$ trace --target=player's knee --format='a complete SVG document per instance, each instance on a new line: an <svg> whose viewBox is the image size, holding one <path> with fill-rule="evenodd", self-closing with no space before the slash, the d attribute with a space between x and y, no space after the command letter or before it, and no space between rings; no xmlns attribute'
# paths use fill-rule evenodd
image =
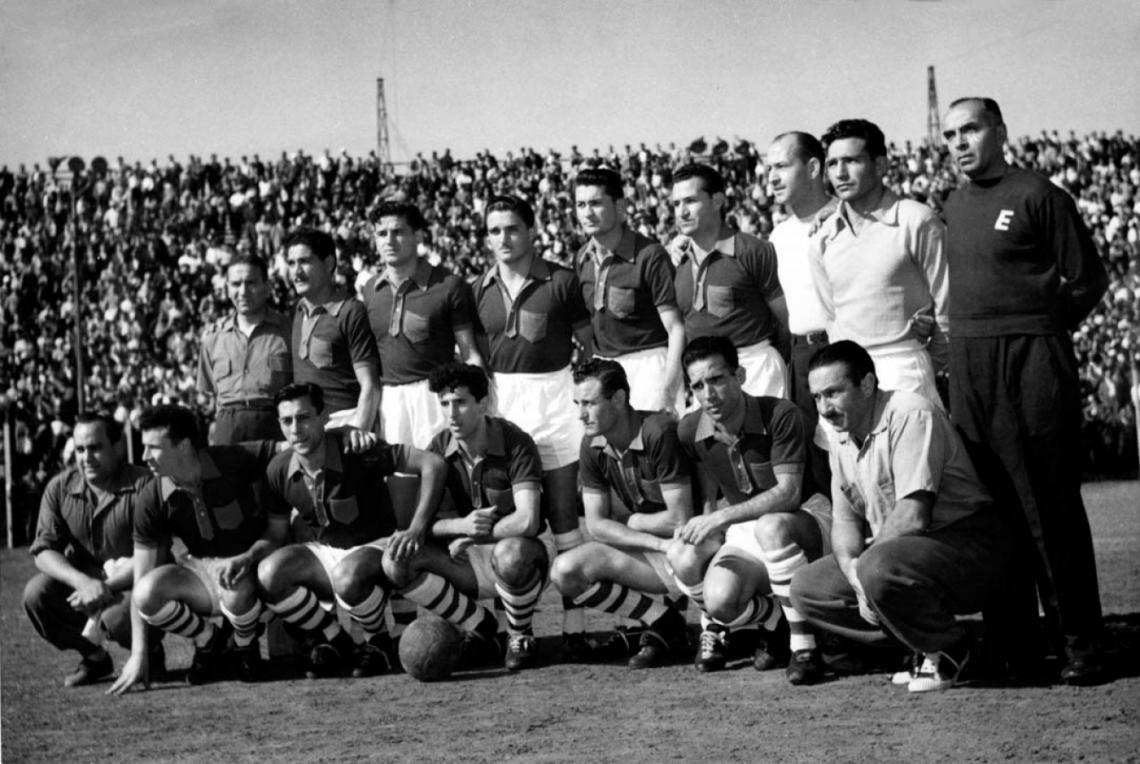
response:
<svg viewBox="0 0 1140 764"><path fill-rule="evenodd" d="M551 570L551 580L560 593L570 597L576 596L586 589L577 555L573 554L572 552L559 555L555 560Z"/></svg>
<svg viewBox="0 0 1140 764"><path fill-rule="evenodd" d="M724 622L732 621L739 616L742 608L738 592L732 587L725 583L707 580L704 584L704 598L705 608L708 614L715 619Z"/></svg>
<svg viewBox="0 0 1140 764"><path fill-rule="evenodd" d="M396 560L386 551L382 561L382 571L387 580L396 588L403 588L410 585L418 573L409 560Z"/></svg>
<svg viewBox="0 0 1140 764"><path fill-rule="evenodd" d="M368 594L369 587L359 566L351 560L344 560L333 569L330 574L330 582L336 595L350 603L356 604L363 600Z"/></svg>
<svg viewBox="0 0 1140 764"><path fill-rule="evenodd" d="M259 563L256 576L260 592L270 601L277 601L284 596L288 583L284 578L286 556L277 552L265 558Z"/></svg>
<svg viewBox="0 0 1140 764"><path fill-rule="evenodd" d="M141 613L151 615L164 605L168 598L164 581L163 570L159 568L149 572L136 582L132 590L132 597L135 604Z"/></svg>
<svg viewBox="0 0 1140 764"><path fill-rule="evenodd" d="M676 576L686 581L699 577L704 560L702 559L697 546L685 542L675 538L670 544L666 552L667 561ZM691 583L697 583L694 579Z"/></svg>
<svg viewBox="0 0 1140 764"><path fill-rule="evenodd" d="M533 539L523 538L511 538L499 541L494 547L492 554L492 567L499 578L506 586L522 586L532 581L536 572L541 564L545 564L545 554L542 545Z"/></svg>
<svg viewBox="0 0 1140 764"><path fill-rule="evenodd" d="M796 541L794 517L791 513L778 512L764 515L759 518L755 524L754 533L756 540L764 550L778 550Z"/></svg>

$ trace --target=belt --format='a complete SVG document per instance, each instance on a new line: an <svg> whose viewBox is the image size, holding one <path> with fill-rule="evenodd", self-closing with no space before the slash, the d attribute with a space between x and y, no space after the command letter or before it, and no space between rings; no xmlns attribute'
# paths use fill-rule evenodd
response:
<svg viewBox="0 0 1140 764"><path fill-rule="evenodd" d="M232 409L249 410L266 411L271 412L275 410L273 402L269 400L237 400L223 403L219 405L219 409Z"/></svg>
<svg viewBox="0 0 1140 764"><path fill-rule="evenodd" d="M793 334L792 337L793 342L800 344L812 345L828 343L828 337L826 331L817 331L804 334Z"/></svg>

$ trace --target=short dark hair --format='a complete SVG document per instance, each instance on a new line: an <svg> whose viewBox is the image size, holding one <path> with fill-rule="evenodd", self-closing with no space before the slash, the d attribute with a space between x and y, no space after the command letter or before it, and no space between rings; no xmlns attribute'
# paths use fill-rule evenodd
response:
<svg viewBox="0 0 1140 764"><path fill-rule="evenodd" d="M716 169L708 165L697 163L689 163L674 171L672 180L673 185L692 178L696 178L700 180L704 191L710 195L718 193L724 193L726 189L724 178Z"/></svg>
<svg viewBox="0 0 1140 764"><path fill-rule="evenodd" d="M269 273L267 264L259 256L243 254L234 256L227 265L225 271L228 277L229 269L237 265L245 265L258 272L264 281L268 282L269 278Z"/></svg>
<svg viewBox="0 0 1140 764"><path fill-rule="evenodd" d="M122 425L113 418L113 416L101 411L85 411L76 415L76 426L83 424L93 424L102 423L109 442L116 443L121 440L123 433Z"/></svg>
<svg viewBox="0 0 1140 764"><path fill-rule="evenodd" d="M785 138L792 138L793 153L805 164L811 159L817 159L821 165L825 164L826 152L820 140L810 133L799 131L789 131L777 135L773 140L773 144Z"/></svg>
<svg viewBox="0 0 1140 764"><path fill-rule="evenodd" d="M335 241L330 234L311 227L301 227L290 233L284 241L284 248L287 252L292 246L306 246L317 257L323 260L336 257Z"/></svg>
<svg viewBox="0 0 1140 764"><path fill-rule="evenodd" d="M824 346L813 353L808 362L808 371L829 365L839 363L844 365L846 375L855 385L859 385L864 377L868 374L875 375L874 363L870 355L861 345L849 340L841 340L828 345Z"/></svg>
<svg viewBox="0 0 1140 764"><path fill-rule="evenodd" d="M602 393L608 400L619 390L626 392L626 400L629 401L630 388L627 376L621 364L614 360L594 358L574 367L572 374L574 384L578 384L589 379L596 379L601 385Z"/></svg>
<svg viewBox="0 0 1140 764"><path fill-rule="evenodd" d="M475 365L456 362L451 362L435 368L429 375L428 380L429 390L436 395L464 386L478 402L487 397L489 390L489 382L486 372L481 368Z"/></svg>
<svg viewBox="0 0 1140 764"><path fill-rule="evenodd" d="M318 384L309 382L303 383L294 382L286 385L274 395L274 404L275 408L282 402L295 400L307 396L318 413L324 411L324 395L323 390Z"/></svg>
<svg viewBox="0 0 1140 764"><path fill-rule="evenodd" d="M584 168L578 172L573 182L575 193L578 187L590 186L602 188L606 195L610 196L615 202L624 199L624 191L621 176L616 172L607 168Z"/></svg>
<svg viewBox="0 0 1140 764"><path fill-rule="evenodd" d="M682 368L685 372L686 380L688 376L687 371L688 366L698 361L715 356L721 357L730 370L735 372L739 367L739 359L737 349L728 337L711 335L694 338L685 347L682 354Z"/></svg>
<svg viewBox="0 0 1140 764"><path fill-rule="evenodd" d="M155 407L145 410L140 417L139 427L140 431L166 429L169 440L173 443L179 443L188 439L195 448L204 445L196 414L190 409L181 405L169 404Z"/></svg>
<svg viewBox="0 0 1140 764"><path fill-rule="evenodd" d="M864 143L864 148L872 158L885 157L887 153L885 137L880 128L870 121L863 119L846 119L837 122L830 126L820 139L825 148L830 146L834 141L851 138L862 139Z"/></svg>
<svg viewBox="0 0 1140 764"><path fill-rule="evenodd" d="M531 206L521 198L503 195L491 196L488 202L485 213L485 221L492 212L512 212L518 215L525 225L532 230L535 226L535 214Z"/></svg>
<svg viewBox="0 0 1140 764"><path fill-rule="evenodd" d="M400 217L415 231L426 231L428 226L426 221L421 211L417 206L408 203L391 201L383 201L372 215L373 222L377 223L384 217Z"/></svg>
<svg viewBox="0 0 1140 764"><path fill-rule="evenodd" d="M997 126L1004 125L1004 119L999 104L993 99L988 97L971 96L959 98L950 103L949 108L953 108L961 104L969 102L977 102L981 104L983 108L983 112L987 117L991 125Z"/></svg>

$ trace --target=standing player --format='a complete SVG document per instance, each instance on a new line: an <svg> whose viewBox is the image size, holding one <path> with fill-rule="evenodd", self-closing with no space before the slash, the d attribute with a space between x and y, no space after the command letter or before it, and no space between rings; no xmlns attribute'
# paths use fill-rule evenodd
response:
<svg viewBox="0 0 1140 764"><path fill-rule="evenodd" d="M641 410L672 410L677 403L680 380L680 356L684 342L684 324L677 306L673 282L674 273L668 252L657 242L642 236L626 226L626 207L620 175L612 170L587 168L579 172L574 181L575 207L579 223L591 240L577 254L575 264L585 303L590 311L597 356L615 359L624 367L632 389L631 406Z"/></svg>
<svg viewBox="0 0 1140 764"><path fill-rule="evenodd" d="M944 226L931 209L920 202L901 198L883 184L888 165L885 139L879 127L864 119L838 121L823 135L829 179L841 203L812 239L810 262L816 288L830 322L829 340L850 339L864 347L875 361L881 387L922 393L941 406L934 375L946 367L949 322L947 266L943 251ZM919 340L920 330L915 325L929 326L929 314L935 318L926 346Z"/></svg>
<svg viewBox="0 0 1140 764"><path fill-rule="evenodd" d="M1107 289L1107 277L1094 244L1072 199L1042 176L1008 165L1002 151L1007 132L997 102L987 98L964 98L953 103L946 117L944 136L958 166L969 180L946 201L947 247L951 270L951 410L975 461L1002 506L1021 507L1010 519L1017 532L1009 572L1018 602L1002 604L1001 610L1014 612L1015 648L1023 656L1036 650L1037 606L1034 583L1045 606L1052 638L1062 637L1066 661L1060 677L1069 684L1094 684L1105 678L1096 643L1102 623L1098 583L1090 530L1080 491L1081 469L1080 439L1081 409L1076 363L1069 334L1091 311Z"/></svg>
<svg viewBox="0 0 1140 764"><path fill-rule="evenodd" d="M808 133L795 131L777 135L768 151L766 161L769 169L768 184L774 200L785 207L790 214L774 228L769 238L777 252L779 280L787 302L789 329L791 333L791 351L789 367L791 399L804 414L810 452L807 465L818 489L826 493L831 489L826 454L820 446L826 446L826 436L821 433L815 438L818 416L807 382L807 364L812 352L828 342L826 330L828 318L814 285L809 260L810 234L836 209L836 201L827 194L824 183L825 153L818 139Z"/></svg>
<svg viewBox="0 0 1140 764"><path fill-rule="evenodd" d="M726 202L724 178L714 169L705 165L687 164L674 173L672 195L677 227L685 238L679 242L680 255L675 278L676 297L684 318L685 337L689 340L706 336L727 336L738 349L741 367L746 371L745 390L751 394L787 397L786 366L775 345L787 328L788 311L778 278L776 252L770 244L745 233L733 231L722 218Z"/></svg>
<svg viewBox="0 0 1140 764"><path fill-rule="evenodd" d="M704 512L690 520L679 530L668 559L682 591L701 607L703 632L696 667L704 672L723 669L728 656L728 631L761 625L772 633L781 623L781 611L786 618L788 634L778 632L758 647L753 665L763 671L788 661L786 673L791 684L818 682L824 672L813 633L788 598L792 574L827 549L831 515L826 501L820 496L801 506L804 489L805 438L802 417L793 403L768 396L754 397L743 392L743 376L733 344L725 337L702 337L688 343L683 356L684 371L700 409L684 416L678 428L681 444L698 467ZM717 504L718 494L725 499L722 507Z"/></svg>
<svg viewBox="0 0 1140 764"><path fill-rule="evenodd" d="M365 445L369 441L361 435L375 431L381 392L379 381L380 360L364 306L337 287L334 281L336 262L335 242L327 233L312 229L301 229L292 233L285 242L288 271L299 299L294 316L291 347L295 382L318 384L325 393L330 427L351 427L345 433L353 444Z"/></svg>
<svg viewBox="0 0 1140 764"><path fill-rule="evenodd" d="M77 669L64 678L64 687L82 686L112 676L112 658L102 646L102 633L129 650L131 646L130 593L134 579L130 563L134 515L150 473L126 462L122 428L108 415L87 413L79 415L74 432L76 466L67 469L47 483L38 516L36 535L30 549L38 573L26 584L23 601L27 617L38 634L60 650L76 650L82 658ZM158 674L165 668L160 636L151 643L150 663ZM95 633L85 631L85 623L94 620Z"/></svg>
<svg viewBox="0 0 1140 764"><path fill-rule="evenodd" d="M188 684L200 684L218 677L225 651L228 632L210 620L221 614L232 627L232 646L239 657L239 677L244 681L256 681L261 664L256 632L262 610L254 574L258 562L280 543L266 533L263 485L265 468L278 446L273 440L233 446L203 446L193 411L179 406L162 406L144 413L140 421L145 460L156 477L142 493L134 524L134 572L136 583L133 594L131 657L109 692L119 695L141 681L148 684L147 632L143 623L194 640L194 659L185 677ZM187 553L175 562L165 562L163 550L169 549L175 536L183 541Z"/></svg>
<svg viewBox="0 0 1140 764"><path fill-rule="evenodd" d="M396 646L388 634L384 611L391 585L382 572L385 551L399 561L410 557L421 548L442 489L445 466L438 456L407 446L380 441L355 453L342 453L345 437L327 430L322 390L314 384L297 383L284 387L276 396L280 423L289 448L277 456L267 468L269 522L286 523L293 508L311 533L311 540L282 547L264 559L256 571L268 608L288 623L320 641L309 651L309 677L334 676L352 664L352 674L360 678L396 669ZM421 477L409 528L399 531L385 478L399 471ZM321 605L335 601L361 626L366 641L358 648L330 610Z"/></svg>
<svg viewBox="0 0 1140 764"><path fill-rule="evenodd" d="M688 645L684 617L666 601L666 595L679 594L668 570L665 553L676 530L692 517L692 491L689 462L681 451L674 419L665 413L636 412L629 404L629 386L623 368L615 361L595 360L574 369L575 398L585 429L579 462L587 526L592 539L555 559L551 577L565 599L579 607L589 607L642 622L643 627L637 652L629 658L630 669L656 667L681 654Z"/></svg>
<svg viewBox="0 0 1140 764"><path fill-rule="evenodd" d="M447 422L437 399L428 389L427 378L433 369L454 359L456 345L464 362L483 365L475 343L476 314L471 288L459 277L417 255L427 225L419 209L409 204L382 202L374 217L373 238L384 269L363 288L363 299L383 364L381 414L383 438L390 443L406 443L422 449Z"/></svg>
<svg viewBox="0 0 1140 764"><path fill-rule="evenodd" d="M977 612L998 576L1001 541L996 512L946 414L929 399L911 392L879 390L870 354L851 341L840 341L818 351L810 361L809 382L821 414L839 434L831 450L835 502L832 544L835 552L798 570L792 583L792 601L796 609L818 626L871 645L889 644L888 633L922 656L912 672L898 672L891 682L907 685L910 692L943 690L953 686L971 657L966 632L954 615Z"/></svg>
<svg viewBox="0 0 1140 764"><path fill-rule="evenodd" d="M533 438L542 460L545 511L559 553L575 547L583 541L578 520L578 452L582 434L582 422L574 416L573 383L570 366L575 338L581 347L580 356L586 359L593 351L592 330L575 273L538 256L534 246L535 213L524 200L499 195L490 199L486 211L486 244L496 263L478 280L475 292L478 313L490 347L485 357L494 375L499 413ZM584 620L580 611L565 613L564 630L568 651L578 650L584 639Z"/></svg>
<svg viewBox="0 0 1140 764"><path fill-rule="evenodd" d="M227 292L234 308L234 313L209 325L202 334L198 374L198 391L214 395L216 405L216 418L212 442L221 445L264 439L275 440L281 437L272 398L280 388L292 380L292 360L290 352L290 323L285 316L269 307L270 288L266 264L258 258L237 256L225 267Z"/></svg>
<svg viewBox="0 0 1140 764"><path fill-rule="evenodd" d="M428 382L448 417L448 427L434 437L429 448L447 462L445 508L433 521L431 534L439 543L426 543L417 554L402 564L389 559L388 576L403 588L404 596L470 632L477 640L467 642L467 661L496 651L497 620L491 611L473 602L498 597L502 600L507 618L506 668L512 672L535 665L537 649L531 621L547 579L553 551L537 538L542 526L540 499L542 471L539 453L531 437L509 421L488 415L489 381L484 371L476 366L452 363L433 370ZM457 592L446 592L449 585Z"/></svg>

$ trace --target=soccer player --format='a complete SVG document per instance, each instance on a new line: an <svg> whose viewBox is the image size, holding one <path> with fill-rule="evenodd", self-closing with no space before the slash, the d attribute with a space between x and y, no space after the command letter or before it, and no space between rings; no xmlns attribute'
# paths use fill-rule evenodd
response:
<svg viewBox="0 0 1140 764"><path fill-rule="evenodd" d="M556 558L551 577L562 595L576 606L593 608L638 621L644 626L636 653L627 659L631 669L655 667L679 656L688 647L684 617L665 600L668 594L679 594L666 565L665 552L675 531L693 515L690 465L680 448L674 419L666 413L636 412L629 403L629 386L622 366L614 361L596 359L574 369L574 395L585 429L579 462L586 523L592 539Z"/></svg>
<svg viewBox="0 0 1140 764"><path fill-rule="evenodd" d="M695 667L703 671L722 670L730 654L731 631L764 627L772 636L761 639L752 663L760 671L787 663L786 676L793 685L819 681L824 670L812 631L789 600L788 589L793 573L827 549L830 519L827 501L804 490L805 435L802 415L792 402L768 396L754 397L743 392L744 379L734 346L728 338L708 336L689 341L682 359L689 386L700 408L686 415L677 428L681 444L698 468L704 511L680 528L667 556L681 590L702 608L702 636Z"/></svg>
<svg viewBox="0 0 1140 764"><path fill-rule="evenodd" d="M81 656L78 668L63 679L64 687L87 685L112 676L112 656L101 646L105 635L128 649L132 646L129 599L134 580L131 562L134 515L150 473L146 469L127 464L122 429L112 417L96 413L79 414L74 431L76 464L53 478L46 486L38 516L36 535L30 549L38 572L25 586L23 601L28 618L36 632L59 650L76 650ZM160 634L151 644L150 662L157 674L165 668Z"/></svg>
<svg viewBox="0 0 1140 764"><path fill-rule="evenodd" d="M875 360L881 387L921 393L942 406L934 375L946 368L949 300L946 260L943 251L944 225L929 207L919 202L899 197L883 183L889 167L884 133L874 124L859 118L834 123L821 138L826 149L828 178L840 201L837 210L811 239L810 260L815 287L829 320L829 340L850 339L864 347ZM915 324L928 325L928 315L934 315L934 325L922 330Z"/></svg>
<svg viewBox="0 0 1140 764"><path fill-rule="evenodd" d="M573 271L540 258L534 247L535 213L524 200L497 195L489 200L486 210L486 245L495 262L476 283L475 294L478 313L489 346L484 356L494 377L499 415L519 426L534 439L542 461L544 511L559 553L575 547L583 541L578 519L577 463L583 423L574 415L573 384L570 368L575 339L579 345L579 358L586 359L593 353L592 330L578 281ZM564 646L569 653L580 652L585 640L582 612L571 609L564 617Z"/></svg>
<svg viewBox="0 0 1140 764"><path fill-rule="evenodd" d="M381 433L388 443L406 443L422 449L447 422L436 396L429 391L427 377L433 369L454 359L457 344L461 360L481 366L483 361L475 345L477 319L471 287L466 282L439 266L433 266L417 253L427 226L419 209L407 203L383 202L374 214L373 239L384 269L363 288L363 300L382 361Z"/></svg>
<svg viewBox="0 0 1140 764"><path fill-rule="evenodd" d="M784 206L789 215L776 225L769 238L777 253L779 281L786 297L791 344L789 368L791 399L803 413L812 457L807 462L816 486L825 493L830 489L825 433L816 434L818 415L807 382L807 363L813 351L828 343L827 330L828 317L814 286L809 260L809 237L821 223L835 211L838 202L827 193L825 186L825 153L821 143L809 133L794 131L776 136L767 153L768 185L774 201Z"/></svg>
<svg viewBox="0 0 1140 764"><path fill-rule="evenodd" d="M871 356L852 341L839 341L818 351L809 362L809 383L821 415L840 433L831 450L834 505L832 540L833 553L798 570L791 584L793 606L817 626L870 645L882 645L896 638L922 657L911 672L898 672L891 681L907 685L911 692L941 691L954 685L971 656L965 630L953 616L978 611L998 576L1001 541L996 511L947 415L928 398L914 393L879 389Z"/></svg>
<svg viewBox="0 0 1140 764"><path fill-rule="evenodd" d="M337 258L334 241L330 235L318 230L302 228L293 232L285 241L287 267L291 281L299 298L294 317L291 346L295 382L317 384L324 391L330 428L349 427L344 432L351 445L365 447L373 442L367 435L375 430L381 391L379 380L380 359L364 306L337 286L334 279Z"/></svg>
<svg viewBox="0 0 1140 764"><path fill-rule="evenodd" d="M279 548L261 562L256 572L268 607L287 623L319 641L310 651L307 674L312 678L338 675L351 666L353 676L363 677L397 670L396 645L388 633L384 610L392 586L384 574L383 559L386 552L398 561L410 558L423 544L442 489L445 466L438 456L401 444L389 444L383 441L344 454L345 436L326 431L327 417L321 387L310 383L295 383L280 390L276 397L281 428L289 447L272 461L266 471L270 493L267 503L270 523L286 524L293 508L312 538ZM409 526L399 531L385 478L397 472L420 476L419 486ZM358 647L324 603L337 603L360 625L366 640Z"/></svg>
<svg viewBox="0 0 1140 764"><path fill-rule="evenodd" d="M597 356L615 359L624 367L632 389L631 406L646 411L671 410L677 406L680 381L680 356L684 343L684 324L677 306L673 282L674 272L668 252L660 244L633 231L626 224L626 204L620 175L610 169L582 169L574 179L575 208L579 223L590 239L578 253L574 263L586 304L590 311Z"/></svg>
<svg viewBox="0 0 1140 764"><path fill-rule="evenodd" d="M278 449L274 441L257 441L234 446L204 446L194 413L185 407L169 405L145 411L140 421L145 461L156 477L141 494L134 522L134 578L131 657L109 692L119 695L138 683L149 684L146 624L191 639L195 645L193 661L186 675L187 684L199 684L218 678L229 635L211 619L220 614L232 628L232 648L237 654L242 681L257 680L260 667L257 629L262 609L254 573L258 562L280 542L267 533L263 504L264 469ZM176 536L184 543L187 552L174 563L163 559Z"/></svg>
<svg viewBox="0 0 1140 764"><path fill-rule="evenodd" d="M672 200L677 226L684 238L679 240L680 255L675 278L676 297L684 319L685 337L689 340L705 336L727 336L737 348L741 366L746 370L745 390L751 394L787 397L786 365L776 347L787 328L788 314L785 298L778 279L776 253L769 243L730 228L722 218L726 202L724 179L714 168L698 164L687 164L676 170L673 177Z"/></svg>
<svg viewBox="0 0 1140 764"><path fill-rule="evenodd" d="M263 439L276 440L281 436L272 397L280 388L292 380L292 360L290 348L291 325L286 317L269 306L270 287L267 267L261 259L250 256L235 256L225 268L227 293L234 309L234 314L211 323L202 334L198 373L198 391L213 395L217 407L212 443L223 445Z"/></svg>
<svg viewBox="0 0 1140 764"><path fill-rule="evenodd" d="M1070 336L1106 292L1108 280L1094 242L1070 196L1036 173L1009 166L1002 152L1007 130L998 104L990 98L969 97L953 102L945 118L944 138L967 182L950 196L945 207L954 340L950 353L950 395L952 416L1001 508L1009 508L1015 548L1006 574L1015 599L997 607L1014 622L998 630L1010 636L1011 659L1038 660L1037 593L1045 607L1049 636L1059 642L1066 660L1060 678L1071 685L1096 684L1105 678L1097 644L1102 618L1094 552L1086 513L1081 496L1081 395Z"/></svg>
<svg viewBox="0 0 1140 764"><path fill-rule="evenodd" d="M426 543L416 555L401 564L389 559L388 577L403 588L404 596L470 632L478 641L467 640L468 662L496 651L497 620L492 612L474 601L500 597L507 617L506 669L515 671L534 666L538 653L531 622L544 587L554 550L537 537L543 526L540 503L542 468L538 450L530 436L508 420L488 415L489 381L484 371L477 366L454 363L433 370L428 382L448 417L448 427L434 436L428 450L441 456L448 465L444 508L434 520L431 535L438 543Z"/></svg>

